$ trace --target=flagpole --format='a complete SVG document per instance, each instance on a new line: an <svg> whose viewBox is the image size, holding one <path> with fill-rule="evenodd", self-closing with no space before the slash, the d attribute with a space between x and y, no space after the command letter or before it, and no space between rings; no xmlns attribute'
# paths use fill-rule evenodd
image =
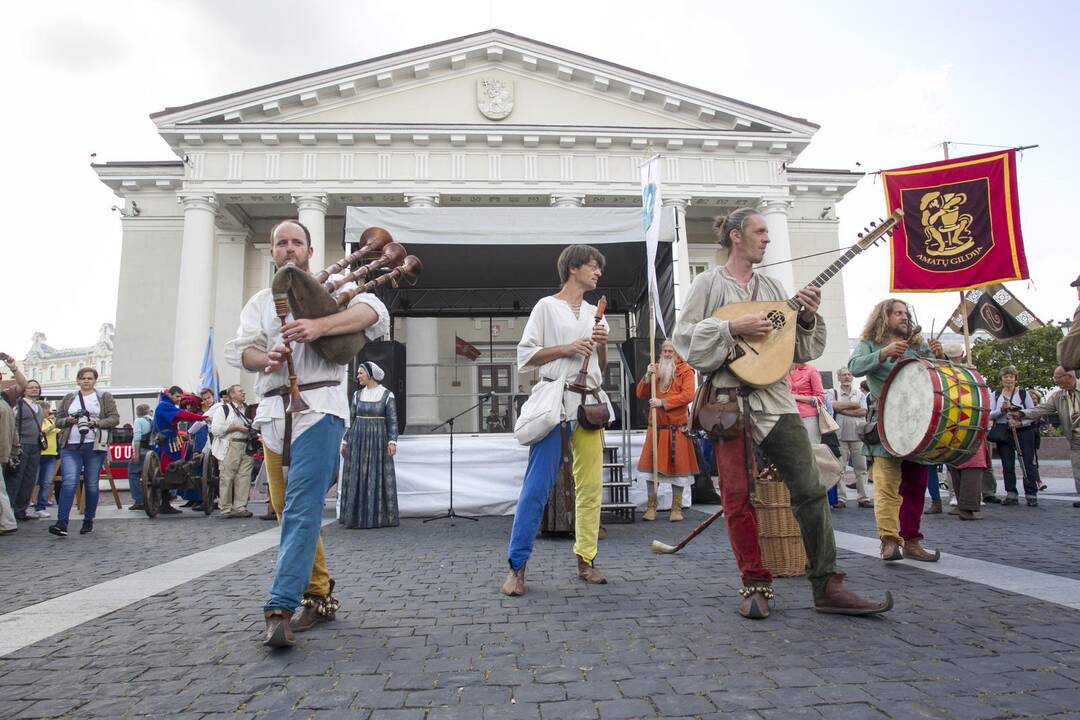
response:
<svg viewBox="0 0 1080 720"><path fill-rule="evenodd" d="M965 290L959 290L961 311L963 322L963 327L965 354L965 361L971 364L970 345L970 333L968 317L968 311L965 296ZM943 141L942 144L944 159L949 160L949 141Z"/></svg>
<svg viewBox="0 0 1080 720"><path fill-rule="evenodd" d="M650 419L652 462L652 479L654 490L658 493L658 444L657 411L650 401ZM655 329L654 288L650 282L649 298L650 336L649 348L650 352L650 364L655 366ZM651 399L655 401L657 393L657 373L653 371L650 375L651 381Z"/></svg>

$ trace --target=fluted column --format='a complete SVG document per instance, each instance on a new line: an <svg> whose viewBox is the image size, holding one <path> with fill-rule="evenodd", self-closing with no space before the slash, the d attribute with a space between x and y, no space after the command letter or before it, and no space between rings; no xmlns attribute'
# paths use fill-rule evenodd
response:
<svg viewBox="0 0 1080 720"><path fill-rule="evenodd" d="M778 280L787 293L793 296L795 292L793 267L791 261L792 251L788 225L788 212L790 205L789 201L767 199L762 203L761 212L767 224L770 241L763 262L767 264L780 263L763 269L761 272Z"/></svg>
<svg viewBox="0 0 1080 720"><path fill-rule="evenodd" d="M433 427L439 423L439 405L436 367L439 361L438 344L438 319L431 317L409 317L404 320L407 361L407 378L408 398L406 424L413 430ZM439 194L429 192L405 193L405 200L408 207L436 208L439 204Z"/></svg>
<svg viewBox="0 0 1080 720"><path fill-rule="evenodd" d="M325 226L328 203L326 194L292 194L292 200L297 208L297 216L300 222L307 227L311 235L311 243L314 252L310 260L309 269L316 274L329 264L326 260L325 235Z"/></svg>
<svg viewBox="0 0 1080 720"><path fill-rule="evenodd" d="M686 224L686 211L691 201L689 195L674 195L665 193L662 198L662 208L674 207L676 230L676 236L673 246L673 278L676 320L681 316L681 311L690 287L690 274L688 240Z"/></svg>
<svg viewBox="0 0 1080 720"><path fill-rule="evenodd" d="M212 193L183 195L179 199L184 209L184 225L179 270L175 328L174 332L172 376L167 383L177 383L189 390L197 385L202 357L212 320L212 309L215 250L215 218L217 210L217 199Z"/></svg>
<svg viewBox="0 0 1080 720"><path fill-rule="evenodd" d="M580 207L584 206L585 198L584 194L561 193L551 194L551 205L554 207Z"/></svg>

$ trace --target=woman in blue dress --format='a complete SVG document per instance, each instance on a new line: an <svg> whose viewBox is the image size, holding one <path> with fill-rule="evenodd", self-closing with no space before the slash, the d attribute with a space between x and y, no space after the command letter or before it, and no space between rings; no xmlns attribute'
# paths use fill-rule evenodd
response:
<svg viewBox="0 0 1080 720"><path fill-rule="evenodd" d="M342 454L345 460L342 480L339 522L349 528L374 528L399 525L399 518L394 463L393 458L396 452L398 431L394 394L378 383L384 376L382 369L373 362L362 362L358 368L357 379L360 387L353 395L351 406L351 424L342 444Z"/></svg>

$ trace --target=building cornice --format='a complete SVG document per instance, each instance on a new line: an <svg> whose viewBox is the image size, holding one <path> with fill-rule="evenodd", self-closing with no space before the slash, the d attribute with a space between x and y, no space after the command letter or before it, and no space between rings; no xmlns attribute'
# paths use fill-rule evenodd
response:
<svg viewBox="0 0 1080 720"><path fill-rule="evenodd" d="M265 121L296 109L309 108L369 93L395 89L409 83L428 82L432 78L449 75L479 64L510 67L590 90L596 94L616 96L660 110L674 117L691 118L717 130L779 131L813 135L820 126L813 123L576 52L497 30L492 30L298 77L153 114L150 116L163 134L183 124L204 121L240 124Z"/></svg>

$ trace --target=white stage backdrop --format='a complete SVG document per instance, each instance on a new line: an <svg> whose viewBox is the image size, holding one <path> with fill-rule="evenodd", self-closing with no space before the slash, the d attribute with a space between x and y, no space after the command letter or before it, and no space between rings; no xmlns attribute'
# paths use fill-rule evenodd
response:
<svg viewBox="0 0 1080 720"><path fill-rule="evenodd" d="M402 207L364 207L346 208L345 242L356 243L365 228L373 226L391 228L394 239L408 247L419 244L484 245L533 245L560 244L562 238L573 238L578 242L594 245L633 242L644 243L641 208L582 207L578 208L503 207L418 208ZM675 240L674 213L664 213L661 218L660 241L671 242Z"/></svg>
<svg viewBox="0 0 1080 720"><path fill-rule="evenodd" d="M470 515L513 515L528 457L528 448L519 444L511 434L454 435L454 508L458 513ZM407 435L400 437L395 462L400 514L404 517L430 516L445 511L449 505L449 435ZM646 485L647 476L637 477L636 465L644 439L644 431L631 432L631 465L634 484L631 488L631 500L641 508L645 507L647 494ZM660 508L670 508L670 485L661 485ZM622 432L609 432L606 438L608 446L620 446ZM691 493L685 492L683 505L689 507Z"/></svg>

